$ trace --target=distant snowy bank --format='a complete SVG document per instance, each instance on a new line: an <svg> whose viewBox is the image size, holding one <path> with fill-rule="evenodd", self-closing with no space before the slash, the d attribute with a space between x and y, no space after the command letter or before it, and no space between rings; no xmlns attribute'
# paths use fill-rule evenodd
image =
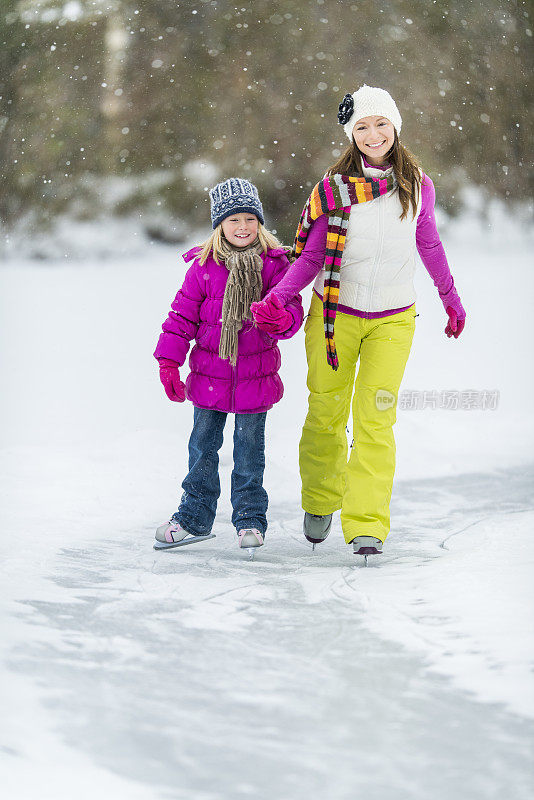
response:
<svg viewBox="0 0 534 800"><path fill-rule="evenodd" d="M113 194L113 200L104 200L97 217L85 220L66 215L57 218L49 230L38 230L32 214L21 219L12 231L3 230L0 239L0 255L4 260L79 261L90 259L111 260L115 258L141 255L161 243L171 244L179 250L185 243L194 239L200 241L207 237L210 228L200 220L197 232L181 219L173 219L156 209L144 213L116 216L113 211L116 200ZM534 207L532 203L508 204L500 200L487 201L480 190L473 188L463 191L463 202L466 209L453 219L438 208L436 213L440 232L446 241L469 241L473 244L493 247L522 244L534 241ZM269 220L268 214L267 224L276 227L276 221Z"/></svg>

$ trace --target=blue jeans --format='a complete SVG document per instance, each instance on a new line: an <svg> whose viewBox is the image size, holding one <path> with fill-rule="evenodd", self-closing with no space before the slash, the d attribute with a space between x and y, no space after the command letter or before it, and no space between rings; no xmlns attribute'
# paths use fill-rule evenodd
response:
<svg viewBox="0 0 534 800"><path fill-rule="evenodd" d="M183 493L178 511L175 516L182 527L195 536L210 533L215 518L218 499L220 495L219 464L219 451L223 442L223 433L228 413L194 407L194 424L189 443L189 471L182 484ZM263 477L265 465L265 432L266 412L247 414L235 414L233 461L231 484L232 523L238 531L244 528L256 528L265 533L267 526L266 514L268 503L267 493L263 487Z"/></svg>

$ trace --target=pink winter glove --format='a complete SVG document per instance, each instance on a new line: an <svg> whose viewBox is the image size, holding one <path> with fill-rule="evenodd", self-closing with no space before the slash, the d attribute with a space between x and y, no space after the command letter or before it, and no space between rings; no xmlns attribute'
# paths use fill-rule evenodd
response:
<svg viewBox="0 0 534 800"><path fill-rule="evenodd" d="M448 317L448 323L444 331L448 338L458 338L463 330L465 325L466 313L461 303L459 296L452 280L451 288L445 293L439 293Z"/></svg>
<svg viewBox="0 0 534 800"><path fill-rule="evenodd" d="M160 380L169 399L175 402L185 402L185 384L180 380L178 364L170 359L160 358L159 363Z"/></svg>
<svg viewBox="0 0 534 800"><path fill-rule="evenodd" d="M446 309L449 319L448 323L445 329L445 332L448 338L455 337L453 338L458 338L463 330L465 325L465 317L459 318L453 307L449 306Z"/></svg>
<svg viewBox="0 0 534 800"><path fill-rule="evenodd" d="M270 293L265 300L251 304L251 311L258 328L269 334L281 334L287 332L293 323L293 318L290 312L285 309L282 300L274 294Z"/></svg>

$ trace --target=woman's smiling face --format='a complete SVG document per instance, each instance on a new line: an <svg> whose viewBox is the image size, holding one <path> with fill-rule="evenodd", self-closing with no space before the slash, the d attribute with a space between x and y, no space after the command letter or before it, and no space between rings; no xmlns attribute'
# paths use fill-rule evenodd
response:
<svg viewBox="0 0 534 800"><path fill-rule="evenodd" d="M395 130L393 125L390 120L384 117L376 116L369 116L360 119L355 123L352 134L355 142L359 150L363 153L370 164L380 165L384 163L386 155L394 143Z"/></svg>
<svg viewBox="0 0 534 800"><path fill-rule="evenodd" d="M228 242L233 245L239 247L245 247L253 243L256 238L258 231L258 219L254 214L248 213L239 213L233 214L223 220L221 224L224 235Z"/></svg>

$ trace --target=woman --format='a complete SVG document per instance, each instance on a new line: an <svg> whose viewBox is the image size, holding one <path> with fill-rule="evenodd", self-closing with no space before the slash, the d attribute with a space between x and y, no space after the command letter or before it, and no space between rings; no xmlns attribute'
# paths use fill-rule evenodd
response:
<svg viewBox="0 0 534 800"><path fill-rule="evenodd" d="M365 85L352 95L347 93L339 107L338 119L350 141L349 147L315 187L305 205L295 239L295 260L283 279L263 301L250 306L258 325L267 331L275 328L287 302L315 278L310 312L305 326L308 372L309 406L300 444L300 465L305 536L314 546L328 537L333 511L340 509L344 539L358 555L379 554L390 529L390 502L395 466L395 444L392 427L396 420L396 403L415 328L415 292L413 283L416 249L439 292L448 317L446 336L458 338L464 327L465 316L436 227L434 211L435 193L433 183L399 139L402 122L397 106L387 91ZM345 430L353 393L354 444L349 459Z"/></svg>

